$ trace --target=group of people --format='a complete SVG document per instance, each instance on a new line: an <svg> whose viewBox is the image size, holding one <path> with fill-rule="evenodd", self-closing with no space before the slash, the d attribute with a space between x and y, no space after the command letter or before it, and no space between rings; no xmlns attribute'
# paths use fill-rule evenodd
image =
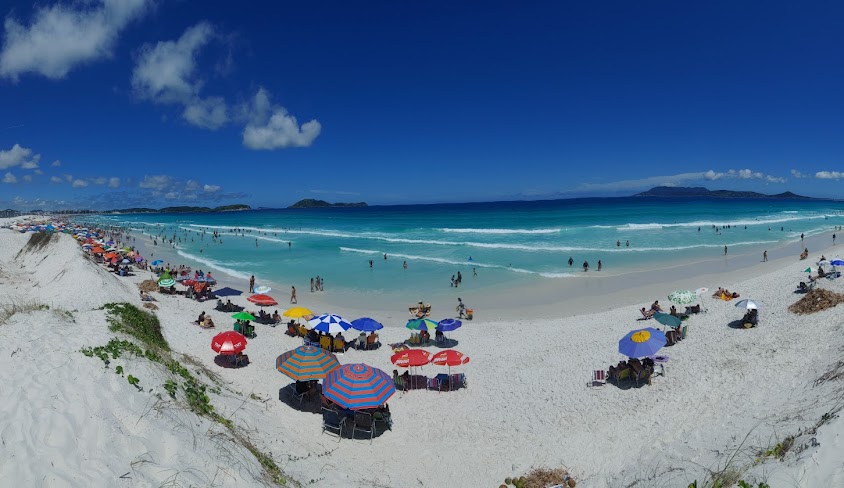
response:
<svg viewBox="0 0 844 488"><path fill-rule="evenodd" d="M646 357L640 361L638 358L631 358L626 361L620 361L617 366L610 366L608 370L608 375L609 379L618 382L627 379L633 379L638 382L649 381L654 371L655 364L653 359Z"/></svg>
<svg viewBox="0 0 844 488"><path fill-rule="evenodd" d="M193 323L203 328L211 328L216 327L210 314L206 314L203 310L199 315L197 320Z"/></svg>
<svg viewBox="0 0 844 488"><path fill-rule="evenodd" d="M719 287L712 295L713 299L714 298L725 300L729 300L740 297L740 294L736 292L731 292L725 288Z"/></svg>
<svg viewBox="0 0 844 488"><path fill-rule="evenodd" d="M458 271L455 278L454 273L451 278L451 287L458 287L462 282L462 275L460 271Z"/></svg>
<svg viewBox="0 0 844 488"><path fill-rule="evenodd" d="M319 276L310 279L310 292L320 291L324 291L324 280Z"/></svg>
<svg viewBox="0 0 844 488"><path fill-rule="evenodd" d="M584 261L582 267L584 272L588 271L590 266L588 262L589 261ZM597 271L601 271L602 269L602 261L598 259L597 264ZM572 266L574 261L572 257L569 257L568 262L569 267L571 267Z"/></svg>

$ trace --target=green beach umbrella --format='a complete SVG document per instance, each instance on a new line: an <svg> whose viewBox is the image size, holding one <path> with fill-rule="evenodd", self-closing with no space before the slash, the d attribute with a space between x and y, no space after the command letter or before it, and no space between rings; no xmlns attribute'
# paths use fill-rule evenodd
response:
<svg viewBox="0 0 844 488"><path fill-rule="evenodd" d="M806 268L804 271L804 272L811 273L812 269L811 271L811 268Z"/></svg>
<svg viewBox="0 0 844 488"><path fill-rule="evenodd" d="M160 287L165 287L165 288L173 286L177 283L176 282L175 280L171 278L163 278L157 282Z"/></svg>
<svg viewBox="0 0 844 488"><path fill-rule="evenodd" d="M693 292L689 290L678 290L668 295L668 298L671 302L682 305L694 303L698 301L697 295Z"/></svg>
<svg viewBox="0 0 844 488"><path fill-rule="evenodd" d="M234 314L230 317L237 319L238 320L244 320L255 321L256 319L254 316L249 313L241 311Z"/></svg>
<svg viewBox="0 0 844 488"><path fill-rule="evenodd" d="M421 319L413 319L408 321L406 327L412 330L425 330L430 331L435 330L438 324L435 321L425 318Z"/></svg>
<svg viewBox="0 0 844 488"><path fill-rule="evenodd" d="M672 315L660 312L656 312L653 317L658 323L674 328L680 327L681 323L682 323L681 319Z"/></svg>

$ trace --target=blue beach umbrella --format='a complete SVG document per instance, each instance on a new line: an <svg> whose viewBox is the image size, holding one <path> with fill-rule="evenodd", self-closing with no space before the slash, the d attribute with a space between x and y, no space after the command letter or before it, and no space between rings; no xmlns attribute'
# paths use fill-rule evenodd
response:
<svg viewBox="0 0 844 488"><path fill-rule="evenodd" d="M843 261L840 259L833 259L835 260L831 261L831 265L836 266L844 266L844 261Z"/></svg>
<svg viewBox="0 0 844 488"><path fill-rule="evenodd" d="M658 351L665 345L667 341L664 333L651 327L632 331L619 341L619 352L622 354L632 358L636 358L654 355Z"/></svg>
<svg viewBox="0 0 844 488"><path fill-rule="evenodd" d="M367 332L371 332L382 329L383 325L375 320L367 317L363 317L352 321L351 323L351 327L358 331Z"/></svg>
<svg viewBox="0 0 844 488"><path fill-rule="evenodd" d="M391 377L383 371L365 364L347 364L335 369L327 374L324 379L322 392L325 397L344 408L355 410L378 407L386 403L389 398L395 393L395 386Z"/></svg>
<svg viewBox="0 0 844 488"><path fill-rule="evenodd" d="M352 324L338 316L331 314L323 314L308 321L308 326L314 330L332 335L348 330Z"/></svg>
<svg viewBox="0 0 844 488"><path fill-rule="evenodd" d="M221 297L234 296L239 296L244 292L237 290L233 289L229 287L225 287L218 290L215 290L214 293L217 296Z"/></svg>
<svg viewBox="0 0 844 488"><path fill-rule="evenodd" d="M436 329L445 332L449 332L454 330L462 326L462 322L459 320L451 318L448 318L443 320L438 323Z"/></svg>
<svg viewBox="0 0 844 488"><path fill-rule="evenodd" d="M151 263L154 267L155 266L162 264L164 262L161 260L156 260Z"/></svg>

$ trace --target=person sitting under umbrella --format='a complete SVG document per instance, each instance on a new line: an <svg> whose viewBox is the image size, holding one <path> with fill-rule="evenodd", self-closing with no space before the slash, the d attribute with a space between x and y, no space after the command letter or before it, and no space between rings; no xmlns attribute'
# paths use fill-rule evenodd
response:
<svg viewBox="0 0 844 488"><path fill-rule="evenodd" d="M278 310L275 310L272 316L272 320L274 324L277 324L281 322L281 318L278 312Z"/></svg>

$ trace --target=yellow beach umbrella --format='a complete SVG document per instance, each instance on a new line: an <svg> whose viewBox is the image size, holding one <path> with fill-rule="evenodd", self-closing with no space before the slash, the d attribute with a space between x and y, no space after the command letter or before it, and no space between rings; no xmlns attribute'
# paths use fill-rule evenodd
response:
<svg viewBox="0 0 844 488"><path fill-rule="evenodd" d="M301 318L315 315L314 313L308 309L303 307L294 307L287 310L283 313L284 316L292 318Z"/></svg>

